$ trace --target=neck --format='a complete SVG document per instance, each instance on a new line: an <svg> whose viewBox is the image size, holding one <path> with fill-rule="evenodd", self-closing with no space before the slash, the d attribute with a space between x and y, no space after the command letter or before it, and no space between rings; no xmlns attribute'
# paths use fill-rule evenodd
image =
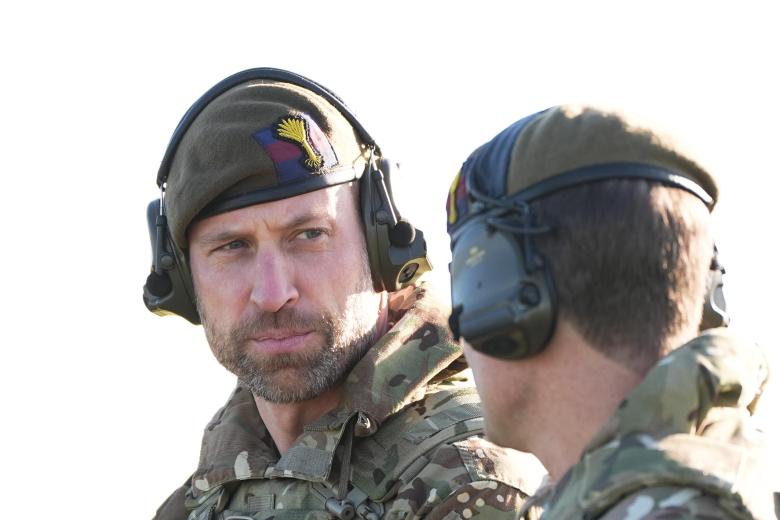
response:
<svg viewBox="0 0 780 520"><path fill-rule="evenodd" d="M254 399L259 413L280 454L285 454L303 432L305 426L317 420L323 415L338 406L341 397L342 385L338 385L310 400L292 403L273 403L255 395Z"/></svg>
<svg viewBox="0 0 780 520"><path fill-rule="evenodd" d="M317 420L325 414L338 407L341 402L343 390L343 383L339 383L311 400L289 403L273 403L254 394L254 399L261 418L280 453L285 454L303 432L305 426ZM388 324L387 293L383 292L380 297L380 302L377 316L375 338L379 339L387 332Z"/></svg>
<svg viewBox="0 0 780 520"><path fill-rule="evenodd" d="M579 460L588 444L609 419L622 401L642 380L643 376L606 357L594 349L567 322L561 322L553 339L538 360L541 366L535 368L545 376L538 378L540 392L534 392L536 398L528 415L534 423L528 432L528 449L537 456L550 473L552 479L557 480Z"/></svg>

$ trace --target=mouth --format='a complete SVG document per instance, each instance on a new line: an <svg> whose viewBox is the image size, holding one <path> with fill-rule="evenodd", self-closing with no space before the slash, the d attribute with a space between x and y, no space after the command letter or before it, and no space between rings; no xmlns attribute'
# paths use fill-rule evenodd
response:
<svg viewBox="0 0 780 520"><path fill-rule="evenodd" d="M264 331L262 334L255 337L249 338L248 343L256 350L264 354L281 354L293 352L302 349L307 343L309 338L313 335L313 331L279 330L273 331Z"/></svg>

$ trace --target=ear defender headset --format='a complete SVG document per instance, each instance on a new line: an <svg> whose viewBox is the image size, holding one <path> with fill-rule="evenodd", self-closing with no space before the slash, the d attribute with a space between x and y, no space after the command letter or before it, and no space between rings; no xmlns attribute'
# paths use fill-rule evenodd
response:
<svg viewBox="0 0 780 520"><path fill-rule="evenodd" d="M160 198L152 201L146 211L152 250L152 267L143 289L143 300L149 310L159 315L176 314L195 324L200 324L200 317L196 308L194 290L186 253L173 242L168 228L165 207L165 193L166 183L177 148L189 127L206 106L226 91L249 81L258 80L272 80L292 84L306 89L325 99L350 123L370 156L359 180L360 208L374 288L378 292L385 290L392 292L414 283L424 273L431 270L424 234L401 217L393 199L390 177L393 163L382 155L378 145L340 98L323 86L298 74L276 68L254 68L237 73L218 83L197 100L183 116L172 136L157 175L157 183L161 191Z"/></svg>
<svg viewBox="0 0 780 520"><path fill-rule="evenodd" d="M475 350L494 357L508 359L528 358L542 351L552 335L556 323L557 307L554 281L547 263L535 246L534 236L553 230L540 222L528 204L532 201L568 187L601 180L624 178L654 181L691 192L711 208L715 201L703 188L691 180L659 167L636 163L608 164L579 168L537 183L508 197L487 195L504 192L505 175L487 175L488 172L508 172L512 149L523 128L536 114L515 123L478 150L464 163L460 175L464 180L470 208L463 221L452 228L452 261L450 265L453 310L449 322L455 338L464 337ZM709 275L701 329L728 325L722 289L723 268L717 259L716 249Z"/></svg>

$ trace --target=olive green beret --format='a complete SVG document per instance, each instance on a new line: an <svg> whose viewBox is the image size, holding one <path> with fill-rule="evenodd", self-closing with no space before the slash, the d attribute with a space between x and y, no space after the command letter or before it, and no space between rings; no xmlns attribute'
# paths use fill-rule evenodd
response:
<svg viewBox="0 0 780 520"><path fill-rule="evenodd" d="M174 241L181 248L187 248L187 229L193 220L255 204L294 196L356 179L362 174L364 162L361 143L354 129L337 108L315 93L299 86L274 80L252 80L228 90L209 103L195 118L178 144L167 179L165 204L169 228Z"/></svg>
<svg viewBox="0 0 780 520"><path fill-rule="evenodd" d="M711 209L717 200L718 188L712 176L694 160L685 154L675 140L624 114L588 106L563 105L551 108L517 121L474 152L464 164L451 187L447 205L449 229L456 226L469 211L469 190L473 188L492 198L515 197L531 200L565 187L587 182L611 178L637 178L655 180L686 189L700 197Z"/></svg>

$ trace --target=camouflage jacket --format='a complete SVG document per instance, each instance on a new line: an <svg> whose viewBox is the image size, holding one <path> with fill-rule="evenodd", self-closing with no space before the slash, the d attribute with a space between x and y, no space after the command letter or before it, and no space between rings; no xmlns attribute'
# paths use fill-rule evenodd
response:
<svg viewBox="0 0 780 520"><path fill-rule="evenodd" d="M515 518L526 497L534 491L544 471L539 462L529 455L497 447L480 438L483 422L476 390L459 374L465 367L459 346L452 340L438 306L422 287L391 294L389 319L392 327L369 351L347 376L342 405L304 428L304 432L284 455L280 456L259 415L250 392L238 385L226 404L206 427L198 470L158 509L156 520L255 519L315 519L338 518L350 504L356 508L356 518L467 518L480 515L491 518Z"/></svg>
<svg viewBox="0 0 780 520"><path fill-rule="evenodd" d="M765 355L756 345L737 341L724 329L712 329L664 358L650 371L642 383L632 391L586 449L581 459L548 494L543 519L655 519L774 518L772 473L766 467L766 443L759 432L751 428L749 420L768 375ZM529 504L540 500L537 495Z"/></svg>

